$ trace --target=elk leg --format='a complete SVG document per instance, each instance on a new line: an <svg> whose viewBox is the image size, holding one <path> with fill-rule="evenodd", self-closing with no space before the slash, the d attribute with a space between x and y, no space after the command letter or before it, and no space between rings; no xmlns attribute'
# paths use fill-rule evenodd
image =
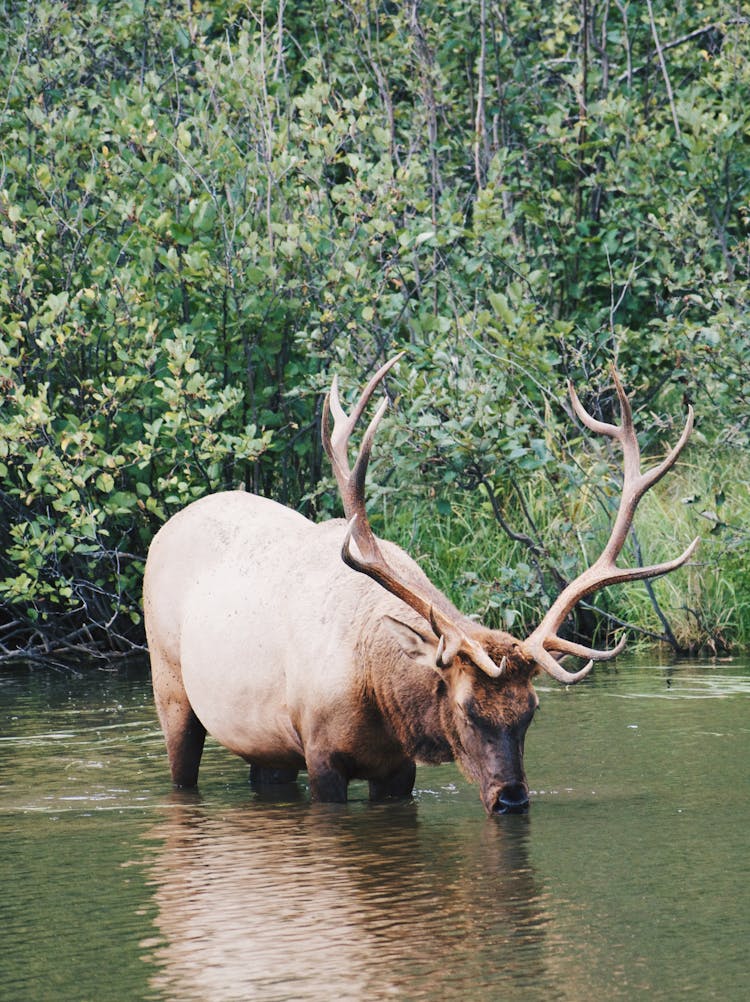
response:
<svg viewBox="0 0 750 1002"><path fill-rule="evenodd" d="M348 775L343 761L338 761L341 757L334 754L320 755L307 753L306 761L312 801L328 803L346 803L347 799Z"/></svg>
<svg viewBox="0 0 750 1002"><path fill-rule="evenodd" d="M278 768L251 764L250 773L250 782L252 786L277 785L295 783L298 775L298 770L293 768Z"/></svg>
<svg viewBox="0 0 750 1002"><path fill-rule="evenodd" d="M407 761L384 779L369 780L369 796L372 801L394 798L409 798L412 794L415 780L416 766L413 761Z"/></svg>
<svg viewBox="0 0 750 1002"><path fill-rule="evenodd" d="M151 659L153 686L158 716L165 739L172 778L174 786L190 788L197 785L199 768L206 734L206 730L193 711L182 683L180 669L167 658L152 652Z"/></svg>
<svg viewBox="0 0 750 1002"><path fill-rule="evenodd" d="M206 735L206 730L193 711L191 707L181 719L179 729L167 735L167 747L173 783L178 787L188 788L197 786L199 768Z"/></svg>

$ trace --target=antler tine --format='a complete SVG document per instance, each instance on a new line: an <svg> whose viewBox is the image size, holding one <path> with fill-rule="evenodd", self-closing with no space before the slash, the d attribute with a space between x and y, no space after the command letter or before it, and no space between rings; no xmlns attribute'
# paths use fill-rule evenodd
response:
<svg viewBox="0 0 750 1002"><path fill-rule="evenodd" d="M633 422L631 405L618 374L613 365L611 372L618 398L621 418L621 425L616 425L595 419L583 406L571 381L568 381L568 389L574 411L583 424L593 432L617 439L622 446L624 458L624 472L626 477L640 475L640 450Z"/></svg>
<svg viewBox="0 0 750 1002"><path fill-rule="evenodd" d="M350 415L346 414L341 404L338 389L338 378L334 375L329 392L324 401L321 425L321 435L324 448L331 462L343 503L346 518L351 519L354 514L364 510L364 482L376 429L389 403L386 396L367 429L352 471L349 465L348 450L351 435L378 384L402 356L402 351L386 362L372 377L360 395ZM329 427L331 415L333 419L333 430Z"/></svg>
<svg viewBox="0 0 750 1002"><path fill-rule="evenodd" d="M657 482L664 476L673 465L683 449L689 438L694 426L694 411L692 405L688 405L688 414L685 426L679 440L666 456L663 461L651 470L643 474L644 481L647 481L644 491Z"/></svg>
<svg viewBox="0 0 750 1002"><path fill-rule="evenodd" d="M364 490L366 474L376 430L388 406L388 397L384 398L367 428L352 469L349 464L348 450L352 432L379 383L405 353L401 352L390 359L373 375L357 400L350 415L346 414L340 402L337 376L333 377L330 390L324 401L321 430L323 445L331 461L349 526L342 550L342 556L347 564L358 570L364 570L371 565L387 566L367 518ZM350 545L353 536L364 561L363 565L352 555ZM333 429L328 428L333 415Z"/></svg>
<svg viewBox="0 0 750 1002"><path fill-rule="evenodd" d="M612 437L619 438L621 430L618 426L598 420L589 414L583 406L572 382L568 380L568 390L572 405L575 412L580 421L591 430L598 434L602 434Z"/></svg>
<svg viewBox="0 0 750 1002"><path fill-rule="evenodd" d="M331 413L334 419L334 425L346 423L346 416L340 405L337 385L338 379L334 374L330 389L324 399L321 421L321 437L324 449L332 464L337 479L341 468L338 456L338 450L334 448L331 431L329 426Z"/></svg>
<svg viewBox="0 0 750 1002"><path fill-rule="evenodd" d="M633 423L631 406L616 369L612 367L611 372L619 400L622 422L619 426L600 421L592 417L583 407L572 383L568 380L568 387L574 411L583 424L596 433L616 438L621 442L624 452L626 474L632 473L634 479L638 479L637 491L634 491L637 500L672 467L690 437L694 424L694 411L692 405L688 405L688 414L683 431L678 441L659 465L644 473L640 473L640 451Z"/></svg>
<svg viewBox="0 0 750 1002"><path fill-rule="evenodd" d="M553 603L537 628L524 643L527 652L543 669L557 679L572 685L586 675L594 661L607 659L616 655L624 645L624 637L612 651L600 651L563 640L556 633L572 609L582 598L610 584L657 577L681 566L691 557L700 539L695 539L678 558L652 566L620 569L615 564L631 527L637 506L644 493L672 467L690 436L694 422L693 408L689 407L687 421L679 440L662 462L649 471L641 472L640 450L633 422L631 406L615 368L611 372L620 404L621 424L616 425L594 419L583 407L573 386L569 383L570 396L574 411L583 424L593 432L618 439L623 451L623 484L619 507L609 539L598 559L564 589ZM550 651L590 658L589 664L581 672L569 673L556 662Z"/></svg>
<svg viewBox="0 0 750 1002"><path fill-rule="evenodd" d="M533 653L533 657L536 663L548 674L556 680L568 685L573 685L580 681L589 674L596 660L591 658L584 667L576 672L569 672L561 666L549 652L545 648L541 648Z"/></svg>
<svg viewBox="0 0 750 1002"><path fill-rule="evenodd" d="M347 518L353 514L346 509L350 497L344 496L343 488L352 477L348 457L349 440L354 429L378 384L405 353L400 352L380 367L370 380L360 395L349 417L341 405L338 390L338 377L334 375L329 392L324 401L321 425L321 435L324 448L333 466L335 475L341 489ZM360 456L366 443L368 447L364 464L365 472L371 449L375 429L387 406L387 397L367 430ZM333 431L328 427L331 414L334 420Z"/></svg>
<svg viewBox="0 0 750 1002"><path fill-rule="evenodd" d="M624 634L613 648L605 650L597 650L554 636L548 644L548 649L564 656L573 656L583 658L589 658L593 661L601 661L614 659L624 648L628 639Z"/></svg>
<svg viewBox="0 0 750 1002"><path fill-rule="evenodd" d="M365 480L375 434L380 423L388 407L388 398L383 398L363 437L359 452L351 476L351 482L354 495L364 497Z"/></svg>

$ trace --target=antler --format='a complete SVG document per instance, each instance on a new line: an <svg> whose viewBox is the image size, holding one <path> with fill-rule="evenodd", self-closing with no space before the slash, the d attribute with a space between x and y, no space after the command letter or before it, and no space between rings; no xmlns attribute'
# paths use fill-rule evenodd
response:
<svg viewBox="0 0 750 1002"><path fill-rule="evenodd" d="M612 373L620 405L622 423L618 426L596 420L583 407L571 383L568 388L575 413L584 425L591 430L618 440L623 450L623 486L619 508L609 540L597 560L564 589L549 609L539 625L523 643L523 647L542 669L558 680L572 685L589 673L594 661L610 659L623 649L625 637L613 649L606 651L592 649L560 638L557 632L572 609L581 599L610 584L657 577L681 566L690 558L699 541L698 537L674 560L646 567L618 568L615 562L622 549L632 524L636 508L644 493L672 467L690 436L694 421L693 408L689 407L686 425L677 443L661 463L649 471L640 473L641 458L630 405L614 367ZM589 658L587 665L578 672L571 673L562 668L552 653Z"/></svg>
<svg viewBox="0 0 750 1002"><path fill-rule="evenodd" d="M370 526L366 511L364 488L367 468L376 430L388 406L388 398L383 400L366 430L353 469L349 467L348 450L350 436L377 386L404 353L400 353L383 365L367 384L349 416L344 411L339 400L337 376L333 379L330 391L324 402L321 431L324 448L331 461L343 503L345 516L349 523L342 549L342 559L353 569L368 575L388 591L406 603L428 622L439 640L436 661L439 667L448 667L460 651L490 676L497 677L503 671L491 659L481 646L470 638L456 622L434 605L430 598L411 583L406 581L388 563ZM353 540L361 556L354 556L351 545ZM333 432L329 428L330 414L334 419Z"/></svg>

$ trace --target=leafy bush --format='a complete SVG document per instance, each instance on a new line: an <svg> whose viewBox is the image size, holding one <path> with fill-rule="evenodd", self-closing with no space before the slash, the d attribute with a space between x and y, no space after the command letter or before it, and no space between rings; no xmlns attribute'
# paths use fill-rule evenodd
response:
<svg viewBox="0 0 750 1002"><path fill-rule="evenodd" d="M750 86L747 19L724 0L700 4L559 4L547 12L532 3L296 3L6 3L0 197L0 644L4 650L127 648L140 642L139 583L147 542L164 519L202 493L242 485L321 516L336 510L319 443L320 392L335 367L352 387L388 353L408 347L398 380L402 409L386 437L389 470L380 494L412 492L418 505L433 494L449 520L448 489L480 491L474 505L519 527L545 554L514 542L501 589L484 602L491 618L529 620L605 529L595 513L611 509L612 487L583 488L608 468L598 446L584 462L561 402L564 375L588 390L588 405L609 412L606 366L614 359L643 406L646 450L673 431L650 415L680 415L686 398L696 402L707 471L721 449L748 446L748 117ZM701 611L685 645L714 635L710 613Z"/></svg>

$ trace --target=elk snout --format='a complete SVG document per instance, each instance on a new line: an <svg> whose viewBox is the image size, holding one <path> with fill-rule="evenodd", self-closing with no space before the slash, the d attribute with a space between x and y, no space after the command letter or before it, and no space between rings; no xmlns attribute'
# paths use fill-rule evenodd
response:
<svg viewBox="0 0 750 1002"><path fill-rule="evenodd" d="M511 783L501 788L497 795L492 811L493 814L512 814L525 813L529 807L528 790L525 784L515 783Z"/></svg>

